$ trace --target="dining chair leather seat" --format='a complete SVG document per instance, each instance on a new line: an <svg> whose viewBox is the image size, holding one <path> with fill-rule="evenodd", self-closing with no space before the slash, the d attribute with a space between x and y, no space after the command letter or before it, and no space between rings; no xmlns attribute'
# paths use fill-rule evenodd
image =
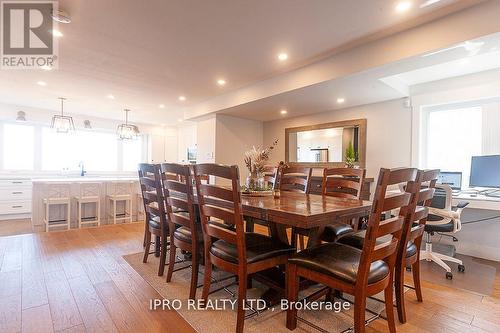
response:
<svg viewBox="0 0 500 333"><path fill-rule="evenodd" d="M406 257L410 257L417 253L417 248L413 241L409 241L407 244L406 253Z"/></svg>
<svg viewBox="0 0 500 333"><path fill-rule="evenodd" d="M273 239L267 236L255 233L245 233L247 263L253 263L262 260L286 254L295 252L296 249L287 244L284 244ZM236 246L223 240L217 240L212 245L210 251L214 256L233 263L238 263L238 255Z"/></svg>
<svg viewBox="0 0 500 333"><path fill-rule="evenodd" d="M346 236L340 239L338 242L342 244L348 245L354 247L358 249L362 249L363 248L364 240L364 231L363 231L350 235ZM414 255L417 251L417 248L415 244L411 241L407 242L406 257L410 257ZM377 245L384 243L384 239L382 238L383 239L378 239L376 242Z"/></svg>
<svg viewBox="0 0 500 333"><path fill-rule="evenodd" d="M160 217L158 216L153 216L149 221L149 226L156 229L160 229Z"/></svg>
<svg viewBox="0 0 500 333"><path fill-rule="evenodd" d="M189 244L192 240L192 234L190 229L182 226L177 228L174 232L174 236L175 238L185 242L189 242ZM197 242L202 244L203 240L203 235L201 229L201 225L197 230Z"/></svg>
<svg viewBox="0 0 500 333"><path fill-rule="evenodd" d="M309 248L298 253L289 259L289 262L333 277L346 282L354 284L356 281L362 251L354 247L337 243L326 243L313 248ZM368 276L368 283L371 284L380 281L389 275L389 267L383 260L377 260L371 264Z"/></svg>
<svg viewBox="0 0 500 333"><path fill-rule="evenodd" d="M321 236L322 241L329 242L334 242L341 238L342 237L349 234L354 233L354 230L350 225L342 223L338 223L340 224L335 224L326 226L323 233L322 238Z"/></svg>

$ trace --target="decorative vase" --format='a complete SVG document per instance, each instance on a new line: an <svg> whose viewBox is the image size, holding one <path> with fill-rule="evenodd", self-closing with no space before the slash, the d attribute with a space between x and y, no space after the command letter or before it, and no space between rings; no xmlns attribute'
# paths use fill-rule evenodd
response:
<svg viewBox="0 0 500 333"><path fill-rule="evenodd" d="M255 171L251 171L253 172L249 173L246 179L246 186L248 190L254 191L258 191L265 190L265 180L263 174Z"/></svg>

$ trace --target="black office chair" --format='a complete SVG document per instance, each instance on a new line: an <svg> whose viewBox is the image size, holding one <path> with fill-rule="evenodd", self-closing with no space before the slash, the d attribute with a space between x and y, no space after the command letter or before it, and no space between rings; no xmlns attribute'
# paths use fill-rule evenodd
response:
<svg viewBox="0 0 500 333"><path fill-rule="evenodd" d="M445 255L437 252L433 252L431 236L437 233L444 236L452 237L454 242L459 241L456 237L448 234L455 234L461 230L461 223L460 218L462 211L469 203L460 201L456 208L452 208L452 188L448 185L440 184L436 184L436 191L430 207L427 222L425 226L426 240L426 245L425 250L421 250L420 259L435 262L446 270L446 279L452 279L453 275L449 266L443 261L448 261L457 263L459 272L465 272L465 267L461 260L454 257L455 251L455 245L448 245L451 255Z"/></svg>

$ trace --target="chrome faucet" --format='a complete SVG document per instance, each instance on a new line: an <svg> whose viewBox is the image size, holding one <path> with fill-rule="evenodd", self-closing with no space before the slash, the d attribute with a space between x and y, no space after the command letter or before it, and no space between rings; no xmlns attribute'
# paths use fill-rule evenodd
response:
<svg viewBox="0 0 500 333"><path fill-rule="evenodd" d="M82 177L86 175L85 174L88 172L86 170L85 172L84 162L82 161L81 160L78 166L82 169L81 170L80 176Z"/></svg>

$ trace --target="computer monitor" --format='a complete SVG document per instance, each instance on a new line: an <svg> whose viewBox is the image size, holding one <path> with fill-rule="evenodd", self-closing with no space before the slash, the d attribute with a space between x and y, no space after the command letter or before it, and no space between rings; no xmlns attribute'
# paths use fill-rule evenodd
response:
<svg viewBox="0 0 500 333"><path fill-rule="evenodd" d="M500 155L490 155L488 156L473 156L471 161L470 186L475 187L500 188Z"/></svg>
<svg viewBox="0 0 500 333"><path fill-rule="evenodd" d="M438 176L438 178L437 182L441 184L445 184L450 186L452 190L461 190L462 184L462 172L440 172Z"/></svg>

